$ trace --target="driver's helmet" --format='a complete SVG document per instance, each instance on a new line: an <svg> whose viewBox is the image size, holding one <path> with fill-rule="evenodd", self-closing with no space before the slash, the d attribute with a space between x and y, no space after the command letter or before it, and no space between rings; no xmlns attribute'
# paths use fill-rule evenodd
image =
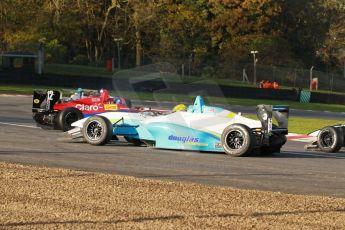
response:
<svg viewBox="0 0 345 230"><path fill-rule="evenodd" d="M124 98L119 97L115 97L114 99L114 103L117 104L126 104L126 100L125 102Z"/></svg>
<svg viewBox="0 0 345 230"><path fill-rule="evenodd" d="M182 104L180 104L176 105L173 109L173 112L183 111L187 111L187 109L186 105Z"/></svg>

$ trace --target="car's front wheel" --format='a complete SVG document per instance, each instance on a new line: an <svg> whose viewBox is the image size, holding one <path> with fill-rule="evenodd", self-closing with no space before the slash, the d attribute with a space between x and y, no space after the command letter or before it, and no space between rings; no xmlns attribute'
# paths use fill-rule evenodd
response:
<svg viewBox="0 0 345 230"><path fill-rule="evenodd" d="M90 117L86 120L82 129L83 136L86 141L90 144L95 145L104 145L108 143L112 138L113 134L112 124L111 123L107 118L100 116L94 116Z"/></svg>
<svg viewBox="0 0 345 230"><path fill-rule="evenodd" d="M224 130L221 137L222 148L223 146L225 153L231 156L237 157L246 156L250 154L253 150L253 148L255 145L255 137L252 131L248 126L241 124L233 124L224 129Z"/></svg>
<svg viewBox="0 0 345 230"><path fill-rule="evenodd" d="M321 129L317 137L317 145L323 152L327 152L331 153L338 152L340 149L344 144L344 135L341 129L336 128L332 126L328 126L330 127L325 127Z"/></svg>

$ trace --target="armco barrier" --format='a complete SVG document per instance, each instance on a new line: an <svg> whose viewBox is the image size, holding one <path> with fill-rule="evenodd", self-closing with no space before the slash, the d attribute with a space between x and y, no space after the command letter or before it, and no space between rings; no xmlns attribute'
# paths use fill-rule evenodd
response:
<svg viewBox="0 0 345 230"><path fill-rule="evenodd" d="M333 94L322 93L316 92L312 92L311 94L311 98L310 102L315 103L332 104L336 104L345 105L345 95Z"/></svg>
<svg viewBox="0 0 345 230"><path fill-rule="evenodd" d="M168 93L189 94L202 93L206 95L213 96L222 96L235 98L258 99L286 100L295 101L299 100L299 90L289 90L283 89L279 90L248 87L224 86L218 86L203 84L173 84L168 88L159 91Z"/></svg>
<svg viewBox="0 0 345 230"><path fill-rule="evenodd" d="M299 97L299 93L298 90L292 89L294 90L281 89L277 90L273 89L265 89L261 88L245 87L225 86L222 86L220 87L226 97L242 98L259 99L283 100L298 101Z"/></svg>

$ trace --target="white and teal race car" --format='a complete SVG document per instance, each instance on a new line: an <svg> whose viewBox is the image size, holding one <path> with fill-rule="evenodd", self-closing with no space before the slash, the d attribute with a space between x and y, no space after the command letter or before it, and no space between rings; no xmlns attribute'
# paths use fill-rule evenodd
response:
<svg viewBox="0 0 345 230"><path fill-rule="evenodd" d="M102 145L106 144L115 137L122 136L128 141L136 145L140 145L144 144L158 148L170 149L204 151L219 152L224 152L231 156L246 156L255 152L260 152L263 154L271 154L279 151L286 141L289 110L288 106L279 106L261 105L257 106L257 115L259 120L250 119L222 108L205 105L203 98L199 95L195 101L194 105L190 105L186 111L168 112L164 114L151 110L144 110L141 112L109 112L103 113L80 120L72 124L75 128L69 131L69 134L76 138L83 137L89 144L96 145ZM271 122L275 118L275 125Z"/></svg>

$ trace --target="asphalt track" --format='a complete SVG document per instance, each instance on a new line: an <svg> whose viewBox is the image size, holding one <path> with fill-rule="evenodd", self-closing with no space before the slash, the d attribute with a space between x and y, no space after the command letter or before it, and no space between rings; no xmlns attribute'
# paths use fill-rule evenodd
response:
<svg viewBox="0 0 345 230"><path fill-rule="evenodd" d="M65 133L37 128L31 118L31 98L23 96L0 96L0 147L0 161L81 170L95 172L101 172L134 176L143 178L184 181L249 189L286 192L296 194L310 194L341 197L345 197L345 152L333 154L327 154L319 152L305 152L302 146L306 143L289 141L284 147L282 153L269 157L230 158L224 154L204 153L185 151L174 151L141 147L135 147L121 140L102 147L92 146L85 143L76 143L67 138Z"/></svg>

